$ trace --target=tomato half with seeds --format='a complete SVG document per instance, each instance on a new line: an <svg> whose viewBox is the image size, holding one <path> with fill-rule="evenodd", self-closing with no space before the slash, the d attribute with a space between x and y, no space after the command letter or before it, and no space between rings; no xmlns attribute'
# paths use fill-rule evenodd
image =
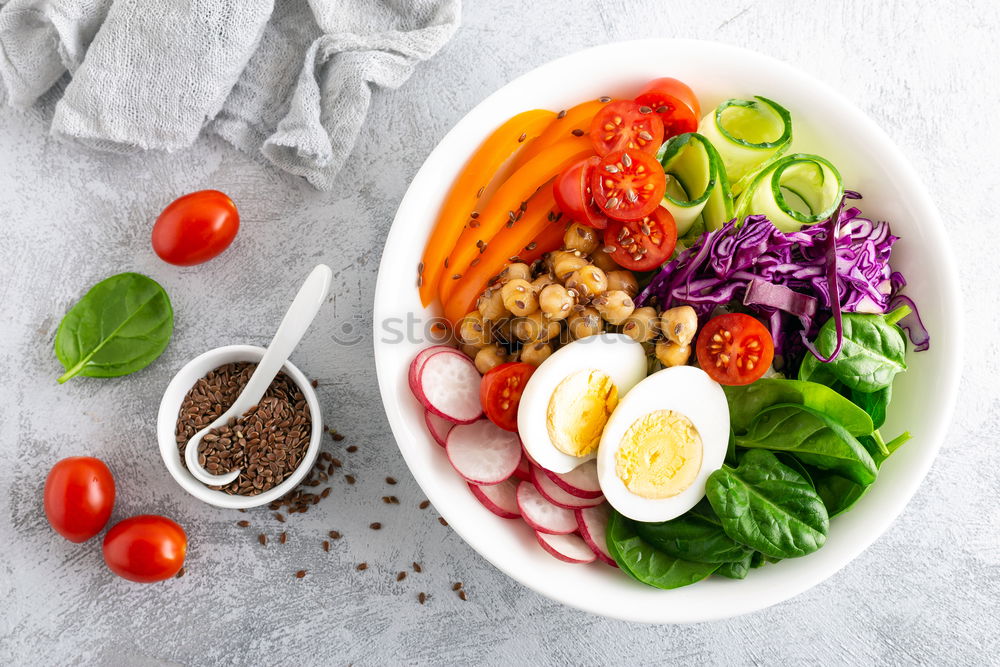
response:
<svg viewBox="0 0 1000 667"><path fill-rule="evenodd" d="M522 362L510 362L494 367L483 376L480 389L481 402L487 418L500 428L509 431L517 431L517 413L522 392L536 367Z"/></svg>
<svg viewBox="0 0 1000 667"><path fill-rule="evenodd" d="M700 117L700 106L697 98L692 89L682 82L674 78L664 77L649 82L634 100L639 106L648 108L662 120L666 138L697 130Z"/></svg>
<svg viewBox="0 0 1000 667"><path fill-rule="evenodd" d="M747 385L762 377L773 361L774 351L773 341L770 332L759 320L742 313L729 313L712 318L699 332L696 347L696 354L700 367L713 379L723 385Z"/></svg>
<svg viewBox="0 0 1000 667"><path fill-rule="evenodd" d="M665 174L661 166L652 155L641 151L615 151L603 157L591 175L591 189L596 204L608 217L618 220L637 220L652 213L658 206L665 192L666 186Z"/></svg>
<svg viewBox="0 0 1000 667"><path fill-rule="evenodd" d="M590 138L598 155L602 156L618 150L636 150L654 154L663 142L664 134L664 125L661 117L650 111L643 111L640 104L627 100L619 100L606 105L593 118L590 130Z"/></svg>
<svg viewBox="0 0 1000 667"><path fill-rule="evenodd" d="M555 200L560 210L566 215L577 222L596 229L604 229L607 225L607 218L595 204L591 189L591 178L594 170L600 162L600 157L593 156L577 163L567 169L553 181L553 192Z"/></svg>
<svg viewBox="0 0 1000 667"><path fill-rule="evenodd" d="M672 254L677 242L677 228L671 213L659 205L651 214L639 220L625 221L612 221L605 231L604 240L605 248L615 248L610 253L611 259L623 267L633 271L649 271L657 268L667 260Z"/></svg>

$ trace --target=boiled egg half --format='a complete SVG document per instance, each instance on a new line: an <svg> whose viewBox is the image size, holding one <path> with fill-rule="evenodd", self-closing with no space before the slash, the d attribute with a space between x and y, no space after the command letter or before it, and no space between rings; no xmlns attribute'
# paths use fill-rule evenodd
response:
<svg viewBox="0 0 1000 667"><path fill-rule="evenodd" d="M727 450L729 434L729 413L727 400L721 386L700 369L689 366L678 366L656 372L637 384L619 404L604 429L598 452L597 465L600 486L608 501L618 512L631 519L644 522L666 521L682 514L694 506L704 496L707 477L722 466Z"/></svg>
<svg viewBox="0 0 1000 667"><path fill-rule="evenodd" d="M518 432L528 456L541 467L557 473L566 473L596 456L606 424L624 396L645 377L647 367L646 356L641 344L622 334L599 334L574 341L561 348L539 365L524 388L518 408Z"/></svg>

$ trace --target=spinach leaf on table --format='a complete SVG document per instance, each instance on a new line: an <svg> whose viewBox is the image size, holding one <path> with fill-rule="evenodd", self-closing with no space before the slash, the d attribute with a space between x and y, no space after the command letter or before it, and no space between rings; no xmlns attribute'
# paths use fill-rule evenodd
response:
<svg viewBox="0 0 1000 667"><path fill-rule="evenodd" d="M706 488L708 499L719 517L727 536L772 558L787 558L803 556L818 550L825 542L829 526L827 511L820 497L813 488L798 472L784 465L769 451L754 449L744 454L737 469L724 465L709 476Z"/></svg>
<svg viewBox="0 0 1000 667"><path fill-rule="evenodd" d="M835 471L839 474L860 484L865 485L872 483L877 475L877 467L864 446L836 421L823 413L802 405L778 404L761 411L751 423L746 435L737 435L736 442L738 447L794 454L802 462L822 469Z"/></svg>
<svg viewBox="0 0 1000 667"><path fill-rule="evenodd" d="M897 316L895 312L886 314L844 313L843 318L843 346L836 358L826 364L818 364L851 390L867 393L875 392L890 385L896 374L906 370L905 354L906 348L902 331L895 323ZM835 323L831 318L821 327L816 339L816 347L826 357L836 348L836 336Z"/></svg>
<svg viewBox="0 0 1000 667"><path fill-rule="evenodd" d="M122 273L110 277L96 284L70 309L61 322L55 338L55 354L67 371L57 381L63 383L77 375L93 377L114 377L128 374L146 367L161 355L170 340L173 329L173 310L168 296L159 284L144 275L133 273Z"/></svg>
<svg viewBox="0 0 1000 667"><path fill-rule="evenodd" d="M649 544L636 533L635 523L616 512L612 512L607 528L607 543L612 556L623 570L642 583L661 589L673 589L692 584L705 578L718 569L719 565L693 562L673 557Z"/></svg>
<svg viewBox="0 0 1000 667"><path fill-rule="evenodd" d="M720 520L706 499L702 499L697 505L683 515L668 521L656 523L647 523L639 522L635 524L637 534L651 545L676 558L705 563L725 563L740 560L750 555L751 550L734 541L725 534Z"/></svg>
<svg viewBox="0 0 1000 667"><path fill-rule="evenodd" d="M738 434L746 432L754 418L762 411L777 404L799 404L823 413L840 423L848 432L855 436L871 434L875 427L869 414L863 409L831 388L820 383L793 379L763 378L747 385L723 387L729 404L731 428Z"/></svg>

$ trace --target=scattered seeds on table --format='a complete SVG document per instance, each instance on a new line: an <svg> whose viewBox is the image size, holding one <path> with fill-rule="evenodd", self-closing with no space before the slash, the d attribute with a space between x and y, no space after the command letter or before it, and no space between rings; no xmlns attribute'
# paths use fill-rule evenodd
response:
<svg viewBox="0 0 1000 667"><path fill-rule="evenodd" d="M395 485L397 484L397 480L395 478L391 477L386 477L385 482L390 485Z"/></svg>
<svg viewBox="0 0 1000 667"><path fill-rule="evenodd" d="M343 441L346 437L334 430L330 431L332 439L337 442Z"/></svg>
<svg viewBox="0 0 1000 667"><path fill-rule="evenodd" d="M331 464L333 467L338 468L342 467L342 463L339 459L333 458L332 457Z"/></svg>
<svg viewBox="0 0 1000 667"><path fill-rule="evenodd" d="M313 379L310 384L313 388L317 388L319 384L318 380L317 379Z"/></svg>
<svg viewBox="0 0 1000 667"><path fill-rule="evenodd" d="M374 522L370 524L370 528L373 530L377 530L381 529L382 525L382 524L378 522Z"/></svg>
<svg viewBox="0 0 1000 667"><path fill-rule="evenodd" d="M240 527L245 528L250 526L250 522L246 520L242 520L238 522L237 521L237 526Z"/></svg>
<svg viewBox="0 0 1000 667"><path fill-rule="evenodd" d="M455 582L452 587L452 591L457 591L461 589L463 586L462 582Z"/></svg>
<svg viewBox="0 0 1000 667"><path fill-rule="evenodd" d="M427 597L426 593L422 592L421 591L418 595L418 600L421 605L425 604Z"/></svg>
<svg viewBox="0 0 1000 667"><path fill-rule="evenodd" d="M353 453L357 451L358 449L359 448L355 445L351 445L346 448L347 453Z"/></svg>
<svg viewBox="0 0 1000 667"><path fill-rule="evenodd" d="M325 552L329 552L330 548L330 543L327 539L322 542L322 547Z"/></svg>
<svg viewBox="0 0 1000 667"><path fill-rule="evenodd" d="M412 568L416 573L420 573L422 572L422 568L420 564L416 562L412 562Z"/></svg>
<svg viewBox="0 0 1000 667"><path fill-rule="evenodd" d="M400 571L397 575L396 577L396 581L399 582L403 581L406 578L407 574L405 571Z"/></svg>
<svg viewBox="0 0 1000 667"><path fill-rule="evenodd" d="M428 508L430 504L429 500L424 500L418 505L419 509L423 510Z"/></svg>
<svg viewBox="0 0 1000 667"><path fill-rule="evenodd" d="M464 589L459 591L459 598L463 601L467 601L468 597L466 592Z"/></svg>
<svg viewBox="0 0 1000 667"><path fill-rule="evenodd" d="M184 576L186 572L186 568L182 566L178 571L176 575L175 574L176 578L180 578Z"/></svg>
<svg viewBox="0 0 1000 667"><path fill-rule="evenodd" d="M366 562L361 562L363 563L358 564L356 568L358 571L362 571L367 570L368 566Z"/></svg>
<svg viewBox="0 0 1000 667"><path fill-rule="evenodd" d="M335 530L331 530L328 534L330 538L335 539L340 539L341 537L341 533Z"/></svg>
<svg viewBox="0 0 1000 667"><path fill-rule="evenodd" d="M275 512L274 514L274 518L280 522L284 523L285 521L285 517L279 512Z"/></svg>
<svg viewBox="0 0 1000 667"><path fill-rule="evenodd" d="M324 498L328 497L331 492L331 487L327 487L321 492L320 497L326 499Z"/></svg>
<svg viewBox="0 0 1000 667"><path fill-rule="evenodd" d="M285 544L287 540L287 536L286 532L282 532L279 537L279 541L281 544Z"/></svg>
<svg viewBox="0 0 1000 667"><path fill-rule="evenodd" d="M438 517L438 522L443 526L448 526L448 524L446 520L442 517Z"/></svg>
<svg viewBox="0 0 1000 667"><path fill-rule="evenodd" d="M347 483L352 485L355 484L356 480L354 476L350 475L345 475L345 479Z"/></svg>
<svg viewBox="0 0 1000 667"><path fill-rule="evenodd" d="M266 546L267 542L267 538L265 534L259 534L258 539L259 543Z"/></svg>
<svg viewBox="0 0 1000 667"><path fill-rule="evenodd" d="M295 573L296 578L300 578L298 579L304 578L307 572L306 570L300 570Z"/></svg>

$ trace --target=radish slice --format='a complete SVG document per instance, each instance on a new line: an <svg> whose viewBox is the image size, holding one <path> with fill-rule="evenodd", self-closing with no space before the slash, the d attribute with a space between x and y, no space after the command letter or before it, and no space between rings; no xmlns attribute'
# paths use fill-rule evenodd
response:
<svg viewBox="0 0 1000 667"><path fill-rule="evenodd" d="M430 433L436 442L442 447L446 446L447 437L449 433L455 425L455 424L429 411L425 411L425 422Z"/></svg>
<svg viewBox="0 0 1000 667"><path fill-rule="evenodd" d="M553 535L536 532L536 538L541 546L554 557L564 562L582 564L594 562L597 557L584 541L578 535Z"/></svg>
<svg viewBox="0 0 1000 667"><path fill-rule="evenodd" d="M543 471L554 483L569 494L586 499L593 499L602 496L602 490L598 480L596 459L587 461L568 473L561 474L547 470Z"/></svg>
<svg viewBox="0 0 1000 667"><path fill-rule="evenodd" d="M513 475L516 478L523 481L531 481L532 477L532 467L533 467L522 448L522 455L518 466Z"/></svg>
<svg viewBox="0 0 1000 667"><path fill-rule="evenodd" d="M560 507L572 510L600 505L605 499L603 495L596 498L584 499L568 493L558 486L547 476L542 468L534 467L532 481L544 498L550 502Z"/></svg>
<svg viewBox="0 0 1000 667"><path fill-rule="evenodd" d="M437 353L446 351L457 352L455 349L444 345L436 345L421 350L414 358L409 367L408 374L408 380L411 390L415 395L419 394L418 390L419 384L419 375L425 361L431 356Z"/></svg>
<svg viewBox="0 0 1000 667"><path fill-rule="evenodd" d="M475 497L491 512L504 519L513 519L521 516L516 499L516 483L510 479L495 485L482 486L469 484L470 489Z"/></svg>
<svg viewBox="0 0 1000 667"><path fill-rule="evenodd" d="M520 441L516 433L503 430L488 420L482 420L466 425L456 425L449 433L446 445L446 452L450 462L459 474L468 482L480 485L498 484L508 479L516 469L520 459Z"/></svg>
<svg viewBox="0 0 1000 667"><path fill-rule="evenodd" d="M619 567L608 550L606 538L606 529L610 513L609 505L603 504L592 508L584 508L576 510L576 516L580 534L586 544L600 560L614 567Z"/></svg>
<svg viewBox="0 0 1000 667"><path fill-rule="evenodd" d="M449 351L443 351L430 355L419 369L415 394L425 408L438 416L458 424L468 424L478 420L482 413L480 398L481 376L471 360L459 352L449 348Z"/></svg>
<svg viewBox="0 0 1000 667"><path fill-rule="evenodd" d="M532 483L523 481L518 484L516 495L517 503L522 516L526 523L538 532L550 534L569 534L577 529L575 514L571 511L554 505L546 500Z"/></svg>

